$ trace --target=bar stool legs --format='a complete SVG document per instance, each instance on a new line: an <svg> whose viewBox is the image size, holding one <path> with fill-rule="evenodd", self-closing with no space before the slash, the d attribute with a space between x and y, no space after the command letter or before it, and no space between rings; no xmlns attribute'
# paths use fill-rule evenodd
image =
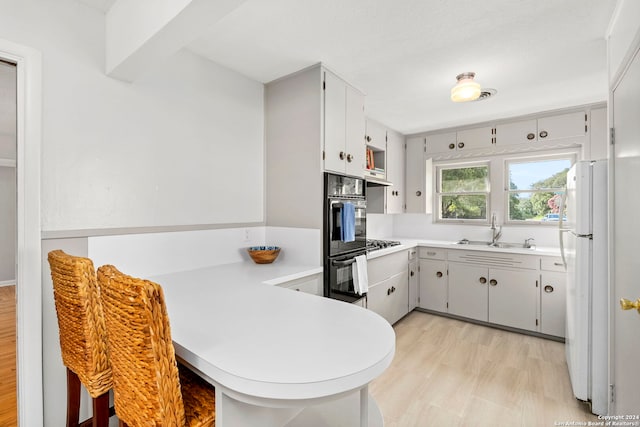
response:
<svg viewBox="0 0 640 427"><path fill-rule="evenodd" d="M78 376L67 367L67 414L66 427L108 427L111 411L109 405L109 393L107 392L95 398L92 398L93 413L93 417L81 423L79 421L80 395L81 383Z"/></svg>

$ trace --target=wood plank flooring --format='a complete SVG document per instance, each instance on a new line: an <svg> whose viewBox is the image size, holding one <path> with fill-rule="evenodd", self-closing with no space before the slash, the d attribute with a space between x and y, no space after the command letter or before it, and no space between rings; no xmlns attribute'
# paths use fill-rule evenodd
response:
<svg viewBox="0 0 640 427"><path fill-rule="evenodd" d="M16 376L16 311L15 286L2 286L0 289L0 426L17 426Z"/></svg>
<svg viewBox="0 0 640 427"><path fill-rule="evenodd" d="M573 397L565 359L564 344L557 342L500 330L442 317L414 311L395 325L396 337L396 354L391 366L369 386L383 414L386 427L473 426L506 426L539 427L554 426L554 422L575 421L597 421L597 417L590 413L588 406Z"/></svg>

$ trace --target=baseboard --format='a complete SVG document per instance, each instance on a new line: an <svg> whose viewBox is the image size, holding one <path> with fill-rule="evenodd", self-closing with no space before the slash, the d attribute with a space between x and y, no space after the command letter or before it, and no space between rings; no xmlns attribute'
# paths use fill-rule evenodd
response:
<svg viewBox="0 0 640 427"><path fill-rule="evenodd" d="M15 284L15 280L9 280L5 281L0 281L0 287L4 286L8 286L13 285Z"/></svg>

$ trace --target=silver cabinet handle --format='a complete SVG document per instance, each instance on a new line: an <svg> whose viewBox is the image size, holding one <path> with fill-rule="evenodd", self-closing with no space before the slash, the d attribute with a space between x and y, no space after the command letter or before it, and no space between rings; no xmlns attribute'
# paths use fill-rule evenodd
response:
<svg viewBox="0 0 640 427"><path fill-rule="evenodd" d="M497 280L493 279L491 279L489 283L490 283L491 286L496 286L498 284Z"/></svg>
<svg viewBox="0 0 640 427"><path fill-rule="evenodd" d="M422 192L420 191L416 191L416 196L419 197L421 196Z"/></svg>
<svg viewBox="0 0 640 427"><path fill-rule="evenodd" d="M553 286L549 285L547 285L544 287L544 291L547 293L552 293L554 290Z"/></svg>

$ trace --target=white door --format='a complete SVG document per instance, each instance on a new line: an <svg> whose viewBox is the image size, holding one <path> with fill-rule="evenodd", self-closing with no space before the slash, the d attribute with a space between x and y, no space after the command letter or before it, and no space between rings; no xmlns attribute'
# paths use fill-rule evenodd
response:
<svg viewBox="0 0 640 427"><path fill-rule="evenodd" d="M404 188L404 136L396 132L389 130L387 136L388 140L387 145L387 180L393 183L393 186L386 188L387 202L386 213L391 214L399 214L403 213L403 203L405 195Z"/></svg>
<svg viewBox="0 0 640 427"><path fill-rule="evenodd" d="M640 53L636 52L635 58L621 81L613 92L613 126L615 130L614 160L613 249L612 353L614 394L613 406L610 410L610 414L640 414L640 374L638 368L638 361L640 357L640 312L634 310L622 311L618 302L622 297L636 302L640 297L640 262L638 262L638 242L640 242L640 221L637 213L640 209L640 197L638 197L638 185L640 176Z"/></svg>
<svg viewBox="0 0 640 427"><path fill-rule="evenodd" d="M366 165L365 158L365 134L364 95L357 90L345 84L345 145L346 159L345 173L352 176L363 177Z"/></svg>
<svg viewBox="0 0 640 427"><path fill-rule="evenodd" d="M423 214L427 212L426 196L426 192L431 191L431 188L426 188L426 182L425 167L426 163L425 156L425 138L412 138L407 140L405 157L406 161L405 178L405 213L421 213Z"/></svg>

